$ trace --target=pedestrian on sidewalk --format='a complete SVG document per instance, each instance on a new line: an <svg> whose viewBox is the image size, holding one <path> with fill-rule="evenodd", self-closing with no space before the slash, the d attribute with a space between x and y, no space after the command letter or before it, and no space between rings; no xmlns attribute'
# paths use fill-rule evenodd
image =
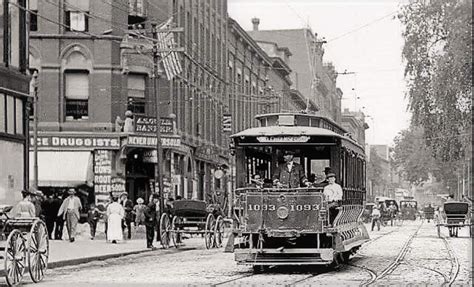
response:
<svg viewBox="0 0 474 287"><path fill-rule="evenodd" d="M56 193L54 195L54 199L52 207L52 214L54 210L55 218L55 222L54 239L57 240L62 240L63 231L64 221L63 217L57 215L62 204L64 198L63 197L65 192L63 190L60 197L60 194Z"/></svg>
<svg viewBox="0 0 474 287"><path fill-rule="evenodd" d="M156 207L159 202L159 198L157 194L153 194L150 198L150 201L147 206L144 212L145 219L146 235L147 248L154 248L153 244L154 234L155 228L157 224L157 211Z"/></svg>
<svg viewBox="0 0 474 287"><path fill-rule="evenodd" d="M76 195L75 197L76 191L74 188L70 188L68 191L69 196L64 200L58 212L58 216L62 215L64 220L66 221L66 225L68 232L70 242L74 242L75 240L76 229L80 216L80 210L82 209L82 205L79 198Z"/></svg>
<svg viewBox="0 0 474 287"><path fill-rule="evenodd" d="M9 213L11 218L28 217L34 217L36 216L35 207L33 203L31 201L31 193L27 190L22 190L22 195L23 199L16 204Z"/></svg>
<svg viewBox="0 0 474 287"><path fill-rule="evenodd" d="M124 217L125 212L122 206L118 202L118 197L114 196L112 198L112 202L107 208L107 218L108 222L107 235L107 240L115 244L119 241L123 240L123 236L122 221Z"/></svg>
<svg viewBox="0 0 474 287"><path fill-rule="evenodd" d="M137 204L134 206L133 211L133 212L135 216L135 227L137 227L145 223L145 214L144 214L146 207L142 198L138 198L137 200Z"/></svg>
<svg viewBox="0 0 474 287"><path fill-rule="evenodd" d="M53 194L48 194L46 199L42 203L42 215L44 218L45 223L47 228L48 236L48 237L51 241L53 238L54 223L55 223L58 210L57 211L54 207L55 202L54 201Z"/></svg>
<svg viewBox="0 0 474 287"><path fill-rule="evenodd" d="M95 237L97 225L98 221L99 221L100 213L99 209L96 207L94 203L91 203L88 211L87 218L90 228L91 239L92 241Z"/></svg>
<svg viewBox="0 0 474 287"><path fill-rule="evenodd" d="M376 207L374 207L371 215L372 219L372 224L371 231L373 231L375 226L376 223L377 225L378 231L380 231L380 219L381 215L380 210Z"/></svg>
<svg viewBox="0 0 474 287"><path fill-rule="evenodd" d="M127 229L127 239L131 239L131 225L133 214L132 215L133 207L133 202L129 199L128 198L128 194L127 192L123 192L120 197L120 203L122 206L124 210L125 214L123 220L122 226L124 230Z"/></svg>

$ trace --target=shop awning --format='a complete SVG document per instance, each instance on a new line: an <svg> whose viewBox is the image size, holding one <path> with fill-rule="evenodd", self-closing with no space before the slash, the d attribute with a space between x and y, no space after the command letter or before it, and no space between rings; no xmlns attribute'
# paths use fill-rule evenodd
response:
<svg viewBox="0 0 474 287"><path fill-rule="evenodd" d="M76 186L82 184L86 184L92 182L92 153L88 151L38 151L38 186L41 187L50 186L63 187ZM33 152L30 152L30 181L34 181L34 156Z"/></svg>

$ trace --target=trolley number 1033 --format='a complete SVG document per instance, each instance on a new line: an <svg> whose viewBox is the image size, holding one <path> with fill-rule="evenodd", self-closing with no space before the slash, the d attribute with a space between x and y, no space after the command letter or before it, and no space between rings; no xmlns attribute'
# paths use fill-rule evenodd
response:
<svg viewBox="0 0 474 287"><path fill-rule="evenodd" d="M289 211L315 211L320 209L320 205L318 204L292 204L287 206L289 209ZM275 205L259 204L248 204L248 211L273 211L277 210Z"/></svg>

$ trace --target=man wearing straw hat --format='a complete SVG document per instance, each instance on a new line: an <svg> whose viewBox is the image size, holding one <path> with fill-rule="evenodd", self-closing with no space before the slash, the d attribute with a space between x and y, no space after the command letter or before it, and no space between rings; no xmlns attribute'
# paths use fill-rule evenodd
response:
<svg viewBox="0 0 474 287"><path fill-rule="evenodd" d="M76 227L80 217L80 211L82 207L80 200L75 194L76 192L74 188L70 188L68 191L69 196L64 200L58 212L58 217L62 215L64 220L66 221L66 225L68 232L70 242L74 242L75 240Z"/></svg>

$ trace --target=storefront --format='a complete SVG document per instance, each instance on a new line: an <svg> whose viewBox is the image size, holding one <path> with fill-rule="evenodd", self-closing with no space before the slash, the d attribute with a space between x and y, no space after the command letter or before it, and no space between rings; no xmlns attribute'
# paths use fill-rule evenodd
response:
<svg viewBox="0 0 474 287"><path fill-rule="evenodd" d="M125 190L124 183L120 186L121 179L123 175L119 160L120 146L121 141L120 134L112 133L47 132L40 132L36 143L31 135L30 140L30 174L33 175L34 160L33 147L37 143L38 151L38 188L46 194L58 193L62 196L69 186L78 188L80 198L85 206L93 202L100 203L107 201L111 191L121 192ZM29 182L34 180L32 175Z"/></svg>

